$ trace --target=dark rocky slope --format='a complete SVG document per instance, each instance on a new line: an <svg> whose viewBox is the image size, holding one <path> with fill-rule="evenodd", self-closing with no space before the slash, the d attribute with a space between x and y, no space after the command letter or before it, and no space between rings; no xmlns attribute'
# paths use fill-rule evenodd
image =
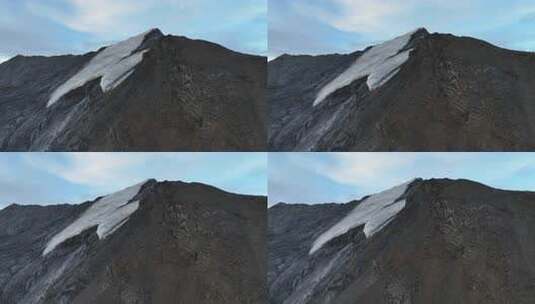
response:
<svg viewBox="0 0 535 304"><path fill-rule="evenodd" d="M174 36L165 36L158 30L153 30L145 34L143 42L135 51L146 50L141 61L124 81L110 91L104 91L99 84L100 76L69 92L48 108L47 104L54 91L78 73L105 49L79 56L33 57L18 56L0 65L0 149L4 151L233 151L266 150L266 108L265 104L266 58L236 53L213 43Z"/></svg>
<svg viewBox="0 0 535 304"><path fill-rule="evenodd" d="M96 233L96 227L92 227L60 244L45 256L42 252L52 237L83 216L100 199L75 206L66 205L41 207L13 205L0 211L0 303L12 304L53 303L77 304L84 303L265 303L266 197L231 194L203 184L175 182L157 182L152 180L143 184L135 197L127 204L133 204L133 200L139 201L139 208L108 237L100 240Z"/></svg>
<svg viewBox="0 0 535 304"><path fill-rule="evenodd" d="M383 85L371 91L366 84L367 77L360 78L332 93L320 104L312 106L320 90L348 68L369 49L347 55L303 56L284 55L268 63L268 100L270 107L270 117L269 144L270 150L299 151L470 151L504 150L508 151L535 150L535 53L506 50L476 39L445 34L431 34L422 29L414 33L404 49L412 49L408 60L400 66L399 72Z"/></svg>
<svg viewBox="0 0 535 304"><path fill-rule="evenodd" d="M356 304L360 303L447 304L451 303L524 304L533 303L535 299L535 240L531 233L535 228L535 193L498 190L466 180L431 179L413 181L401 197L407 201L405 207L392 221L371 237L365 237L362 224L330 240L315 252L308 254L315 239L346 216L351 210L366 200L353 201L346 204L300 205L277 204L268 210L268 282L269 302L273 304L316 303Z"/></svg>

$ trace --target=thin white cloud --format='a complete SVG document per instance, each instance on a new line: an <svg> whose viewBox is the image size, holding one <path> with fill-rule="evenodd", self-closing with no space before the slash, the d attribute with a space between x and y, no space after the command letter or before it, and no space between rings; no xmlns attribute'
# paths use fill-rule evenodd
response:
<svg viewBox="0 0 535 304"><path fill-rule="evenodd" d="M453 0L449 1L437 0L330 0L323 2L316 2L305 0L296 0L291 4L297 13L316 19L341 31L358 33L370 41L376 42L388 39L420 27L426 27L429 31L446 32L461 35L482 35L497 28L507 25L533 13L535 9L535 3L531 0L513 0L504 7L504 2L481 0Z"/></svg>
<svg viewBox="0 0 535 304"><path fill-rule="evenodd" d="M204 10L212 7L213 3L202 0L118 0L111 1L105 0L66 0L67 8L57 6L37 1L28 2L27 6L33 13L46 17L77 31L107 36L110 32L119 31L140 31L140 22L148 21L166 21L156 19L162 16L165 20L166 16L152 15L153 10L166 8L174 13L175 23L179 24L194 17L198 17L209 12ZM267 14L267 6L264 0L252 0L234 8L224 18L224 22L220 23L219 28L235 26L245 21L249 21ZM138 15L143 18L133 18Z"/></svg>
<svg viewBox="0 0 535 304"><path fill-rule="evenodd" d="M94 199L95 197L108 194L150 178L154 178L160 181L200 182L232 192L255 195L267 195L267 153L204 153L197 153L17 153L0 155L0 209L12 203L27 204L40 204L77 203Z"/></svg>
<svg viewBox="0 0 535 304"><path fill-rule="evenodd" d="M50 20L72 31L85 34L83 43L102 46L103 42L118 41L155 27L159 28L165 33L212 41L243 52L263 54L267 51L267 44L262 28L263 23L267 29L267 4L265 0L221 0L217 1L211 0L116 0L112 1L104 0L63 0L63 2L49 2L34 0L28 0L25 5L26 9L31 13L32 18L37 16L41 19Z"/></svg>
<svg viewBox="0 0 535 304"><path fill-rule="evenodd" d="M406 9L406 4L391 2L393 1L377 0L372 1L366 0L330 0L335 7L335 11L327 10L325 8L309 2L294 2L294 7L303 14L309 16L315 16L322 21L327 23L334 27L344 31L375 32L383 30L384 26L381 21L387 18L392 18Z"/></svg>
<svg viewBox="0 0 535 304"><path fill-rule="evenodd" d="M399 181L399 172L405 168L412 165L415 160L415 155L407 154L373 153L337 153L333 155L334 161L328 165L324 164L318 168L317 172L325 172L326 176L335 181L340 183L357 185L361 187L369 187L375 185L380 181L381 184L395 182Z"/></svg>
<svg viewBox="0 0 535 304"><path fill-rule="evenodd" d="M35 14L47 17L74 30L89 33L100 33L100 34L117 30L121 22L125 22L124 18L131 14L138 12L146 8L147 5L140 1L120 0L111 1L103 0L93 0L89 1L81 0L67 0L68 9L62 8L41 2L33 1L27 3L27 7ZM135 22L133 20L128 22Z"/></svg>
<svg viewBox="0 0 535 304"><path fill-rule="evenodd" d="M529 154L525 155L519 154L504 155L500 158L496 155L496 162L489 159L493 154L477 153L332 153L331 161L318 163L315 167L316 172L338 183L355 186L364 191L379 191L414 178L442 178L446 177L453 178L464 178L482 182L492 185L497 185L505 180L511 179L517 173L526 168L535 168L535 157ZM485 169L485 175L480 171Z"/></svg>
<svg viewBox="0 0 535 304"><path fill-rule="evenodd" d="M355 32L366 34L379 34L383 35L394 36L404 31L408 31L423 26L417 23L426 18L421 18L420 13L422 9L432 7L436 10L444 12L455 11L466 12L470 7L469 1L407 0L329 0L334 10L326 10L325 8L309 2L295 2L294 5L298 11L309 16L315 16L322 21L342 31ZM447 18L450 19L455 16L448 15Z"/></svg>
<svg viewBox="0 0 535 304"><path fill-rule="evenodd" d="M125 185L132 184L139 180L139 176L132 175L129 169L142 163L148 161L150 156L146 154L107 153L66 153L62 159L49 157L45 154L40 154L34 155L26 154L24 159L28 164L57 176L69 182L82 185L99 188L107 188L118 183Z"/></svg>
<svg viewBox="0 0 535 304"><path fill-rule="evenodd" d="M414 169L418 168L418 155L413 153L330 153L320 161L313 158L304 158L300 155L292 156L292 161L296 166L305 167L309 170L334 182L341 185L352 186L356 190L350 194L358 192L362 195L370 194L376 192L381 191L394 185L400 184L414 178L419 177L423 174ZM339 200L340 196L333 197L333 200Z"/></svg>
<svg viewBox="0 0 535 304"><path fill-rule="evenodd" d="M155 178L159 180L176 180L202 182L233 191L243 193L260 194L264 191L265 185L258 184L256 180L249 184L243 182L246 177L265 175L267 162L265 154L244 155L239 162L239 154L197 153L63 153L58 157L51 157L45 153L32 153L23 155L24 162L36 170L41 170L53 175L70 183L88 187L102 194L140 182L149 178ZM228 156L229 164L221 163Z"/></svg>
<svg viewBox="0 0 535 304"><path fill-rule="evenodd" d="M431 179L436 178L468 179L501 189L535 191L535 153L336 153L278 153L270 158L269 171L269 197L270 205L280 202L297 203L314 203L345 202L381 191L415 178Z"/></svg>

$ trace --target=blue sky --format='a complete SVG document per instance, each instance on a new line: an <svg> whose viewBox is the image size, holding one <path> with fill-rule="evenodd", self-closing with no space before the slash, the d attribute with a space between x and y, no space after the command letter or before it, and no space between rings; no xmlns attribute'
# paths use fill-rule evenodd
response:
<svg viewBox="0 0 535 304"><path fill-rule="evenodd" d="M270 204L281 202L300 203L344 202L381 191L416 177L427 178L464 178L478 181L491 186L504 189L535 191L535 153L29 153L0 153L0 209L12 203L27 204L78 203L107 194L146 179L193 181L207 183L231 192L260 195L269 195Z"/></svg>
<svg viewBox="0 0 535 304"><path fill-rule="evenodd" d="M155 178L159 180L174 180L202 182L236 193L267 195L267 153L0 153L0 209L12 203L25 204L78 203L111 193L149 178Z"/></svg>
<svg viewBox="0 0 535 304"><path fill-rule="evenodd" d="M295 203L312 203L345 202L381 191L414 178L464 178L480 182L490 186L503 189L535 191L535 153L270 153L268 157L268 198L270 206L278 202Z"/></svg>
<svg viewBox="0 0 535 304"><path fill-rule="evenodd" d="M209 40L238 51L265 55L267 50L267 0L53 0L0 0L0 62L17 54L30 55L49 55L69 53L85 53L156 27L161 29L165 34L183 35L193 38Z"/></svg>
<svg viewBox="0 0 535 304"><path fill-rule="evenodd" d="M269 57L272 58L284 53L299 54L345 53L355 51L421 27L425 27L431 32L442 32L475 37L506 48L535 51L535 1L531 0L358 0L270 0L268 12L269 32Z"/></svg>

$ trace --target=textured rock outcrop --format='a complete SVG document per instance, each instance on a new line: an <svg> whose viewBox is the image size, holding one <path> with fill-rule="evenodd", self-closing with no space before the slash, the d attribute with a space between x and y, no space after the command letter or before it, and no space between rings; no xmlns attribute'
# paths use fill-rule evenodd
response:
<svg viewBox="0 0 535 304"><path fill-rule="evenodd" d="M268 210L268 279L269 303L276 304L316 303L320 304L395 303L412 304L487 303L491 304L512 303L529 304L535 299L535 239L530 235L535 227L535 192L522 192L498 190L466 180L431 179L414 181L396 201L406 201L405 207L370 238L364 232L363 224L331 239L314 252L309 252L316 240L324 233L341 222L369 198L342 204L296 205L279 203Z"/></svg>
<svg viewBox="0 0 535 304"><path fill-rule="evenodd" d="M67 231L73 231L67 228L89 214L90 209L107 197L80 205L30 206L12 205L0 211L0 303L15 304L67 303L71 304L94 303L265 303L266 241L266 198L229 193L203 184L175 182L157 182L151 179L139 187L139 191L126 204L139 203L139 207L103 238L98 237L96 225L65 238L44 255L48 242Z"/></svg>
<svg viewBox="0 0 535 304"><path fill-rule="evenodd" d="M412 33L408 41L398 38L399 42L392 41L347 55L298 56L284 55L268 63L268 98L270 115L269 148L274 151L494 151L530 151L535 149L535 98L535 53L506 50L476 39L445 34L429 34L424 28ZM390 57L392 50L397 50L396 56Z"/></svg>
<svg viewBox="0 0 535 304"><path fill-rule="evenodd" d="M7 151L251 151L266 150L266 117L265 112L266 58L238 53L209 42L162 34L159 30L155 29L122 42L81 56L30 57L18 56L0 65L0 150Z"/></svg>

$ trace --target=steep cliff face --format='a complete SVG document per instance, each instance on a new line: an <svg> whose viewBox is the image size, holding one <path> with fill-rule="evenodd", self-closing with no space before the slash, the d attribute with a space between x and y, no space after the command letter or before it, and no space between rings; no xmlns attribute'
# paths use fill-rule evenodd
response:
<svg viewBox="0 0 535 304"><path fill-rule="evenodd" d="M372 236L365 231L370 222L354 216L360 212L369 218L382 218L383 208L363 213L362 206L384 195L378 194L345 204L305 205L278 204L268 210L268 288L270 303L338 303L517 303L531 303L535 297L535 242L530 233L535 227L535 193L498 190L466 180L433 179L412 181L388 206L403 202L403 207L396 210ZM322 245L316 248L319 239Z"/></svg>
<svg viewBox="0 0 535 304"><path fill-rule="evenodd" d="M0 212L0 303L226 303L265 303L266 197L232 194L203 184L175 182L158 182L151 180L116 193L79 205L45 206L10 206Z"/></svg>
<svg viewBox="0 0 535 304"><path fill-rule="evenodd" d="M121 42L81 56L31 57L18 56L0 65L0 149L6 151L176 151L265 150L266 144L265 86L266 80L266 58L237 53L212 43L175 36L164 36L159 30L155 29Z"/></svg>
<svg viewBox="0 0 535 304"><path fill-rule="evenodd" d="M476 39L445 34L429 34L424 28L362 51L346 55L304 56L282 56L268 63L268 96L270 111L269 145L271 150L300 151L443 151L528 150L535 148L535 125L531 118L535 113L532 96L535 92L535 54L502 49Z"/></svg>

